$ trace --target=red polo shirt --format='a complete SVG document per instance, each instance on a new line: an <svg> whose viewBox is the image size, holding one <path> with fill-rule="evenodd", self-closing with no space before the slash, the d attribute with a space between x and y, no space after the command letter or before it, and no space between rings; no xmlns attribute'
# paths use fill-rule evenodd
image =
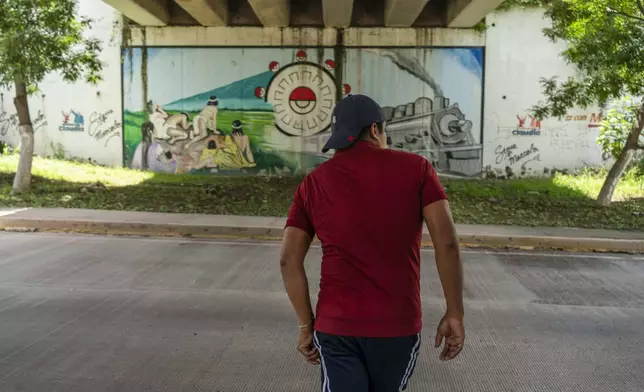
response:
<svg viewBox="0 0 644 392"><path fill-rule="evenodd" d="M307 176L296 192L286 225L304 230L313 237L316 233L322 244L323 254L320 286L316 314L315 329L328 334L367 337L393 337L413 335L420 332L422 326L420 292L420 245L423 221L422 211L425 206L447 197L431 164L421 156L377 147L367 142L358 141L349 149L337 152L334 157Z"/></svg>

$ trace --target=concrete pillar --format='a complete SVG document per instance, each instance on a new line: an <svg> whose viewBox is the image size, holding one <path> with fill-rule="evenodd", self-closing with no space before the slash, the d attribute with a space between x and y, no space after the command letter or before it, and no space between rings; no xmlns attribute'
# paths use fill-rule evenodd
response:
<svg viewBox="0 0 644 392"><path fill-rule="evenodd" d="M262 24L267 27L285 27L289 25L290 11L289 0L248 0L249 3Z"/></svg>
<svg viewBox="0 0 644 392"><path fill-rule="evenodd" d="M353 9L353 0L322 0L323 14L323 19L326 27L343 28L349 27L351 24Z"/></svg>
<svg viewBox="0 0 644 392"><path fill-rule="evenodd" d="M448 27L459 28L471 28L479 22L484 19L486 15L495 10L504 0L449 0L447 8L447 21Z"/></svg>
<svg viewBox="0 0 644 392"><path fill-rule="evenodd" d="M145 26L164 26L168 24L170 20L170 13L164 3L156 0L103 0L117 10L126 17L140 25Z"/></svg>
<svg viewBox="0 0 644 392"><path fill-rule="evenodd" d="M428 0L385 0L385 26L390 27L410 27L418 17L428 2Z"/></svg>
<svg viewBox="0 0 644 392"><path fill-rule="evenodd" d="M228 22L228 4L227 0L174 0L178 4L200 24L203 26L225 26Z"/></svg>

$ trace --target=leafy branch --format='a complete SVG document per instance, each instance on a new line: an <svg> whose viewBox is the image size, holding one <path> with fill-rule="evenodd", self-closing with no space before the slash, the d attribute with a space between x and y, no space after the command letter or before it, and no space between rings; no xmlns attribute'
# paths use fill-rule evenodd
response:
<svg viewBox="0 0 644 392"><path fill-rule="evenodd" d="M612 7L608 7L608 13L614 15L618 15L635 20L642 22L644 22L644 17L641 17L636 15L630 14L626 12L618 10ZM642 15L644 16L644 5L641 0L636 0L636 4L637 8Z"/></svg>

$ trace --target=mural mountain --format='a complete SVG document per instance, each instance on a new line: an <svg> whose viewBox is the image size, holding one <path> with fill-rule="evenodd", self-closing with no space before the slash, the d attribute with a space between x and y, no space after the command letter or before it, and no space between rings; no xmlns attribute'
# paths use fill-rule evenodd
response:
<svg viewBox="0 0 644 392"><path fill-rule="evenodd" d="M262 99L258 99L255 95L255 90L257 86L266 86L274 74L270 70L256 75L189 97L174 101L163 106L165 110L180 111L198 111L202 109L210 96L217 96L219 100L219 108L225 110L266 111L273 111L273 106Z"/></svg>

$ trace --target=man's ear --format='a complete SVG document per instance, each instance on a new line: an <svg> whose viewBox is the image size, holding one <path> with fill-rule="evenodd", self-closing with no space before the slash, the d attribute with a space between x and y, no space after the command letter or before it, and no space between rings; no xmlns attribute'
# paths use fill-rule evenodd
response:
<svg viewBox="0 0 644 392"><path fill-rule="evenodd" d="M380 136L380 132L378 127L377 124L373 123L370 127L370 132L369 130L370 138L374 140L379 140Z"/></svg>

